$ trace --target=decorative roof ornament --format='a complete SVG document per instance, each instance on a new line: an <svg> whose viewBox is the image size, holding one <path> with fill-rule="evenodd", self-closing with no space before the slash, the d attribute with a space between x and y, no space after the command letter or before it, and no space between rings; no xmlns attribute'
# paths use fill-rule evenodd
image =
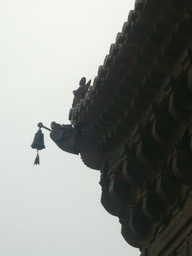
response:
<svg viewBox="0 0 192 256"><path fill-rule="evenodd" d="M39 129L35 135L33 142L31 146L33 149L37 149L37 155L34 162L34 165L40 165L39 153L38 151L43 149L45 148L44 141L44 135L41 130L41 128L44 128L50 131L52 131L52 130L46 127L40 122L37 126L39 127Z"/></svg>
<svg viewBox="0 0 192 256"><path fill-rule="evenodd" d="M82 77L79 83L79 87L78 89L73 91L74 97L72 105L72 107L74 107L79 103L81 99L84 99L85 95L89 88L91 81L90 79L86 84L86 78L84 77Z"/></svg>

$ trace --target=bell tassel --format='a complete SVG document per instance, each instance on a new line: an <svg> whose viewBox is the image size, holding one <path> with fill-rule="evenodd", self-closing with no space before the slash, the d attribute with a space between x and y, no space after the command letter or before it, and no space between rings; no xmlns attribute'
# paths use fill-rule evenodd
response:
<svg viewBox="0 0 192 256"><path fill-rule="evenodd" d="M40 162L38 150L37 151L37 155L34 162L34 165L40 165Z"/></svg>

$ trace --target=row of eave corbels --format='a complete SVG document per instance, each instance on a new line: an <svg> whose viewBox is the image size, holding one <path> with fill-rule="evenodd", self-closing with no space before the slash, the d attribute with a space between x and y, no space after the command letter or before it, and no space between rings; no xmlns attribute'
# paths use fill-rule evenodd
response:
<svg viewBox="0 0 192 256"><path fill-rule="evenodd" d="M128 152L127 156L120 162L118 166L113 165L108 174L109 181L108 188L103 189L102 193L101 202L105 209L111 214L119 217L122 227L122 233L128 243L135 247L139 247L141 241L144 241L154 233L152 232L162 232L162 228L165 228L171 217L177 213L182 208L184 204L188 189L190 187L192 179L191 171L192 167L192 155L184 146L184 149L173 153L173 161L172 166L163 167L159 168L157 172L149 174L149 169L142 165L134 153ZM134 237L134 241L130 240Z"/></svg>
<svg viewBox="0 0 192 256"><path fill-rule="evenodd" d="M113 100L110 106L115 109L116 109L116 113L110 111L108 107L105 111L104 119L100 119L94 124L102 129L104 134L105 129L109 129L107 133L106 132L104 137L99 135L101 139L99 142L102 147L102 145L106 146L107 140L114 140L117 142L121 143L126 140L126 136L122 136L123 133L129 134L129 133L133 126L137 121L142 114L143 109L142 100L141 98L140 103L141 107L136 107L134 108L129 106L130 100L127 96L124 98L118 94L115 100L118 100L118 104ZM153 127L155 137L155 131L159 129L160 130L159 126L163 122L165 127L168 127L172 125L172 123L164 117L159 125L159 118L162 118L158 115L161 115L160 112L157 114L158 110L155 110L154 106L150 111L150 106L148 112L146 119L153 117L154 113L159 117L154 121ZM162 86L163 90L158 100L159 102L163 100L162 98L166 96L169 92L173 87L177 87L177 85L174 85L173 76L170 76ZM176 66L182 69L176 74L175 79L182 71L186 65L184 62L188 63L187 58L189 61L190 57L188 53L188 50L186 50L182 57L178 66ZM176 98L180 97L177 92L170 97L170 112L173 112L174 105L178 103L174 102ZM164 143L162 140L162 145L169 143L170 142L164 140ZM110 120L111 116L111 126L107 120ZM134 129L131 134L135 133ZM130 87L130 95L132 94ZM118 134L122 134L120 135L118 140ZM149 97L148 101L152 100ZM156 137L156 138L159 143L157 136ZM123 93L126 95L128 93ZM187 100L190 101L190 98ZM184 119L184 116L181 118ZM132 137L135 135L131 135ZM171 114L174 115L174 113ZM146 88L147 90L147 85Z"/></svg>
<svg viewBox="0 0 192 256"><path fill-rule="evenodd" d="M120 163L116 166L113 166L109 176L111 180L109 184L109 189L103 191L101 200L104 207L109 207L109 212L120 217L120 221L122 225L122 234L128 243L135 247L139 247L149 233L151 228L151 222L157 222L161 215L160 223L157 227L158 232L162 232L162 228L166 226L169 220L167 216L161 214L165 204L172 206L168 214L173 215L181 208L187 192L186 187L190 186L192 179L191 173L192 165L192 138L187 148L185 144L174 146L171 151L171 157L167 159L169 168L160 168L155 177L155 184L151 190L147 185L144 193L140 193L141 190L136 190L135 195L132 188L134 183L138 184L139 177L141 182L142 169L146 172L145 168L151 170L155 169L152 162L145 159L142 148L142 143L138 146L137 153L134 155L135 163L133 159L129 159ZM173 142L181 142L177 136L178 141L173 138L172 129L175 125L179 127L179 131L181 140L184 135L183 131L187 131L190 137L192 133L190 128L192 108L192 98L190 92L180 90L173 84L171 82L165 85L165 88L172 87L168 104L168 111L172 118L163 117L161 110L158 118L156 111L151 111L152 133L151 139L161 146L167 148L171 146ZM139 175L130 175L130 166L126 167L129 161L134 162L135 171L139 171ZM115 190L119 187L121 188L126 187L127 192L119 198L120 192ZM192 70L190 69L188 73L188 89L192 87L191 76ZM167 134L161 130L162 124L168 132ZM138 200L137 204L132 206L134 200ZM139 197L142 198L142 203L139 203ZM130 196L125 198L126 193ZM119 185L114 183L120 181ZM127 188L125 185L127 181Z"/></svg>
<svg viewBox="0 0 192 256"><path fill-rule="evenodd" d="M191 176L192 163L192 94L189 89L191 89L191 77L192 67L190 63L186 68L188 76L183 73L183 86L172 79L170 81L172 84L172 91L168 93L170 97L162 96L161 102L163 107L154 106L153 114L149 111L151 125L150 132L146 138L146 131L141 126L137 129L140 134L137 144L136 151L125 151L114 164L110 164L111 168L108 174L108 186L103 189L101 201L108 212L119 217L122 224L122 232L127 242L134 246L139 247L140 242L147 237L151 230L152 222L156 222L157 231L161 232L163 222L165 227L170 216L179 210L185 198L187 192L183 193L192 183L192 174ZM126 220L123 212L127 207L130 211ZM170 210L164 214L162 219L163 208L167 208L166 204ZM153 150L148 147L149 143ZM167 104L167 111L164 109ZM144 186L145 189L140 189Z"/></svg>
<svg viewBox="0 0 192 256"><path fill-rule="evenodd" d="M142 151L143 144L147 143L146 138L145 127L150 127L149 135L152 137L155 142L152 144L157 143L160 147L164 147L168 149L174 144L179 143L179 140L182 138L183 134L188 127L191 121L192 102L191 85L191 55L190 51L186 51L189 53L183 61L184 64L187 60L188 65L183 70L178 77L174 78L172 75L168 80L156 98L154 98L154 102L149 108L138 123L140 124L136 126L130 134L126 142L130 148L135 147L136 144L138 149L139 148L138 152ZM145 138L142 143L142 137ZM150 166L150 163L147 165Z"/></svg>

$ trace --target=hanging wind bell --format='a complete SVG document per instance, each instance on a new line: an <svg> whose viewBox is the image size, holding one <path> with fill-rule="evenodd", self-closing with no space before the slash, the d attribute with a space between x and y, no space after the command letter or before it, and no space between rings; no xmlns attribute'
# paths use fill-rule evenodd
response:
<svg viewBox="0 0 192 256"><path fill-rule="evenodd" d="M39 153L38 151L43 149L45 148L44 141L44 135L41 130L41 128L44 128L50 131L52 131L52 130L46 127L41 123L38 124L39 129L35 135L33 142L31 146L33 149L37 149L37 155L34 162L34 165L40 164Z"/></svg>

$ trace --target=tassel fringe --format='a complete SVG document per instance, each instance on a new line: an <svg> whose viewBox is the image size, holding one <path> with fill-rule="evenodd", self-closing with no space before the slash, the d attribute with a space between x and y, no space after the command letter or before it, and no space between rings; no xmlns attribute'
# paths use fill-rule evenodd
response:
<svg viewBox="0 0 192 256"><path fill-rule="evenodd" d="M40 165L40 163L39 154L37 150L37 155L35 161L34 160L34 165Z"/></svg>

